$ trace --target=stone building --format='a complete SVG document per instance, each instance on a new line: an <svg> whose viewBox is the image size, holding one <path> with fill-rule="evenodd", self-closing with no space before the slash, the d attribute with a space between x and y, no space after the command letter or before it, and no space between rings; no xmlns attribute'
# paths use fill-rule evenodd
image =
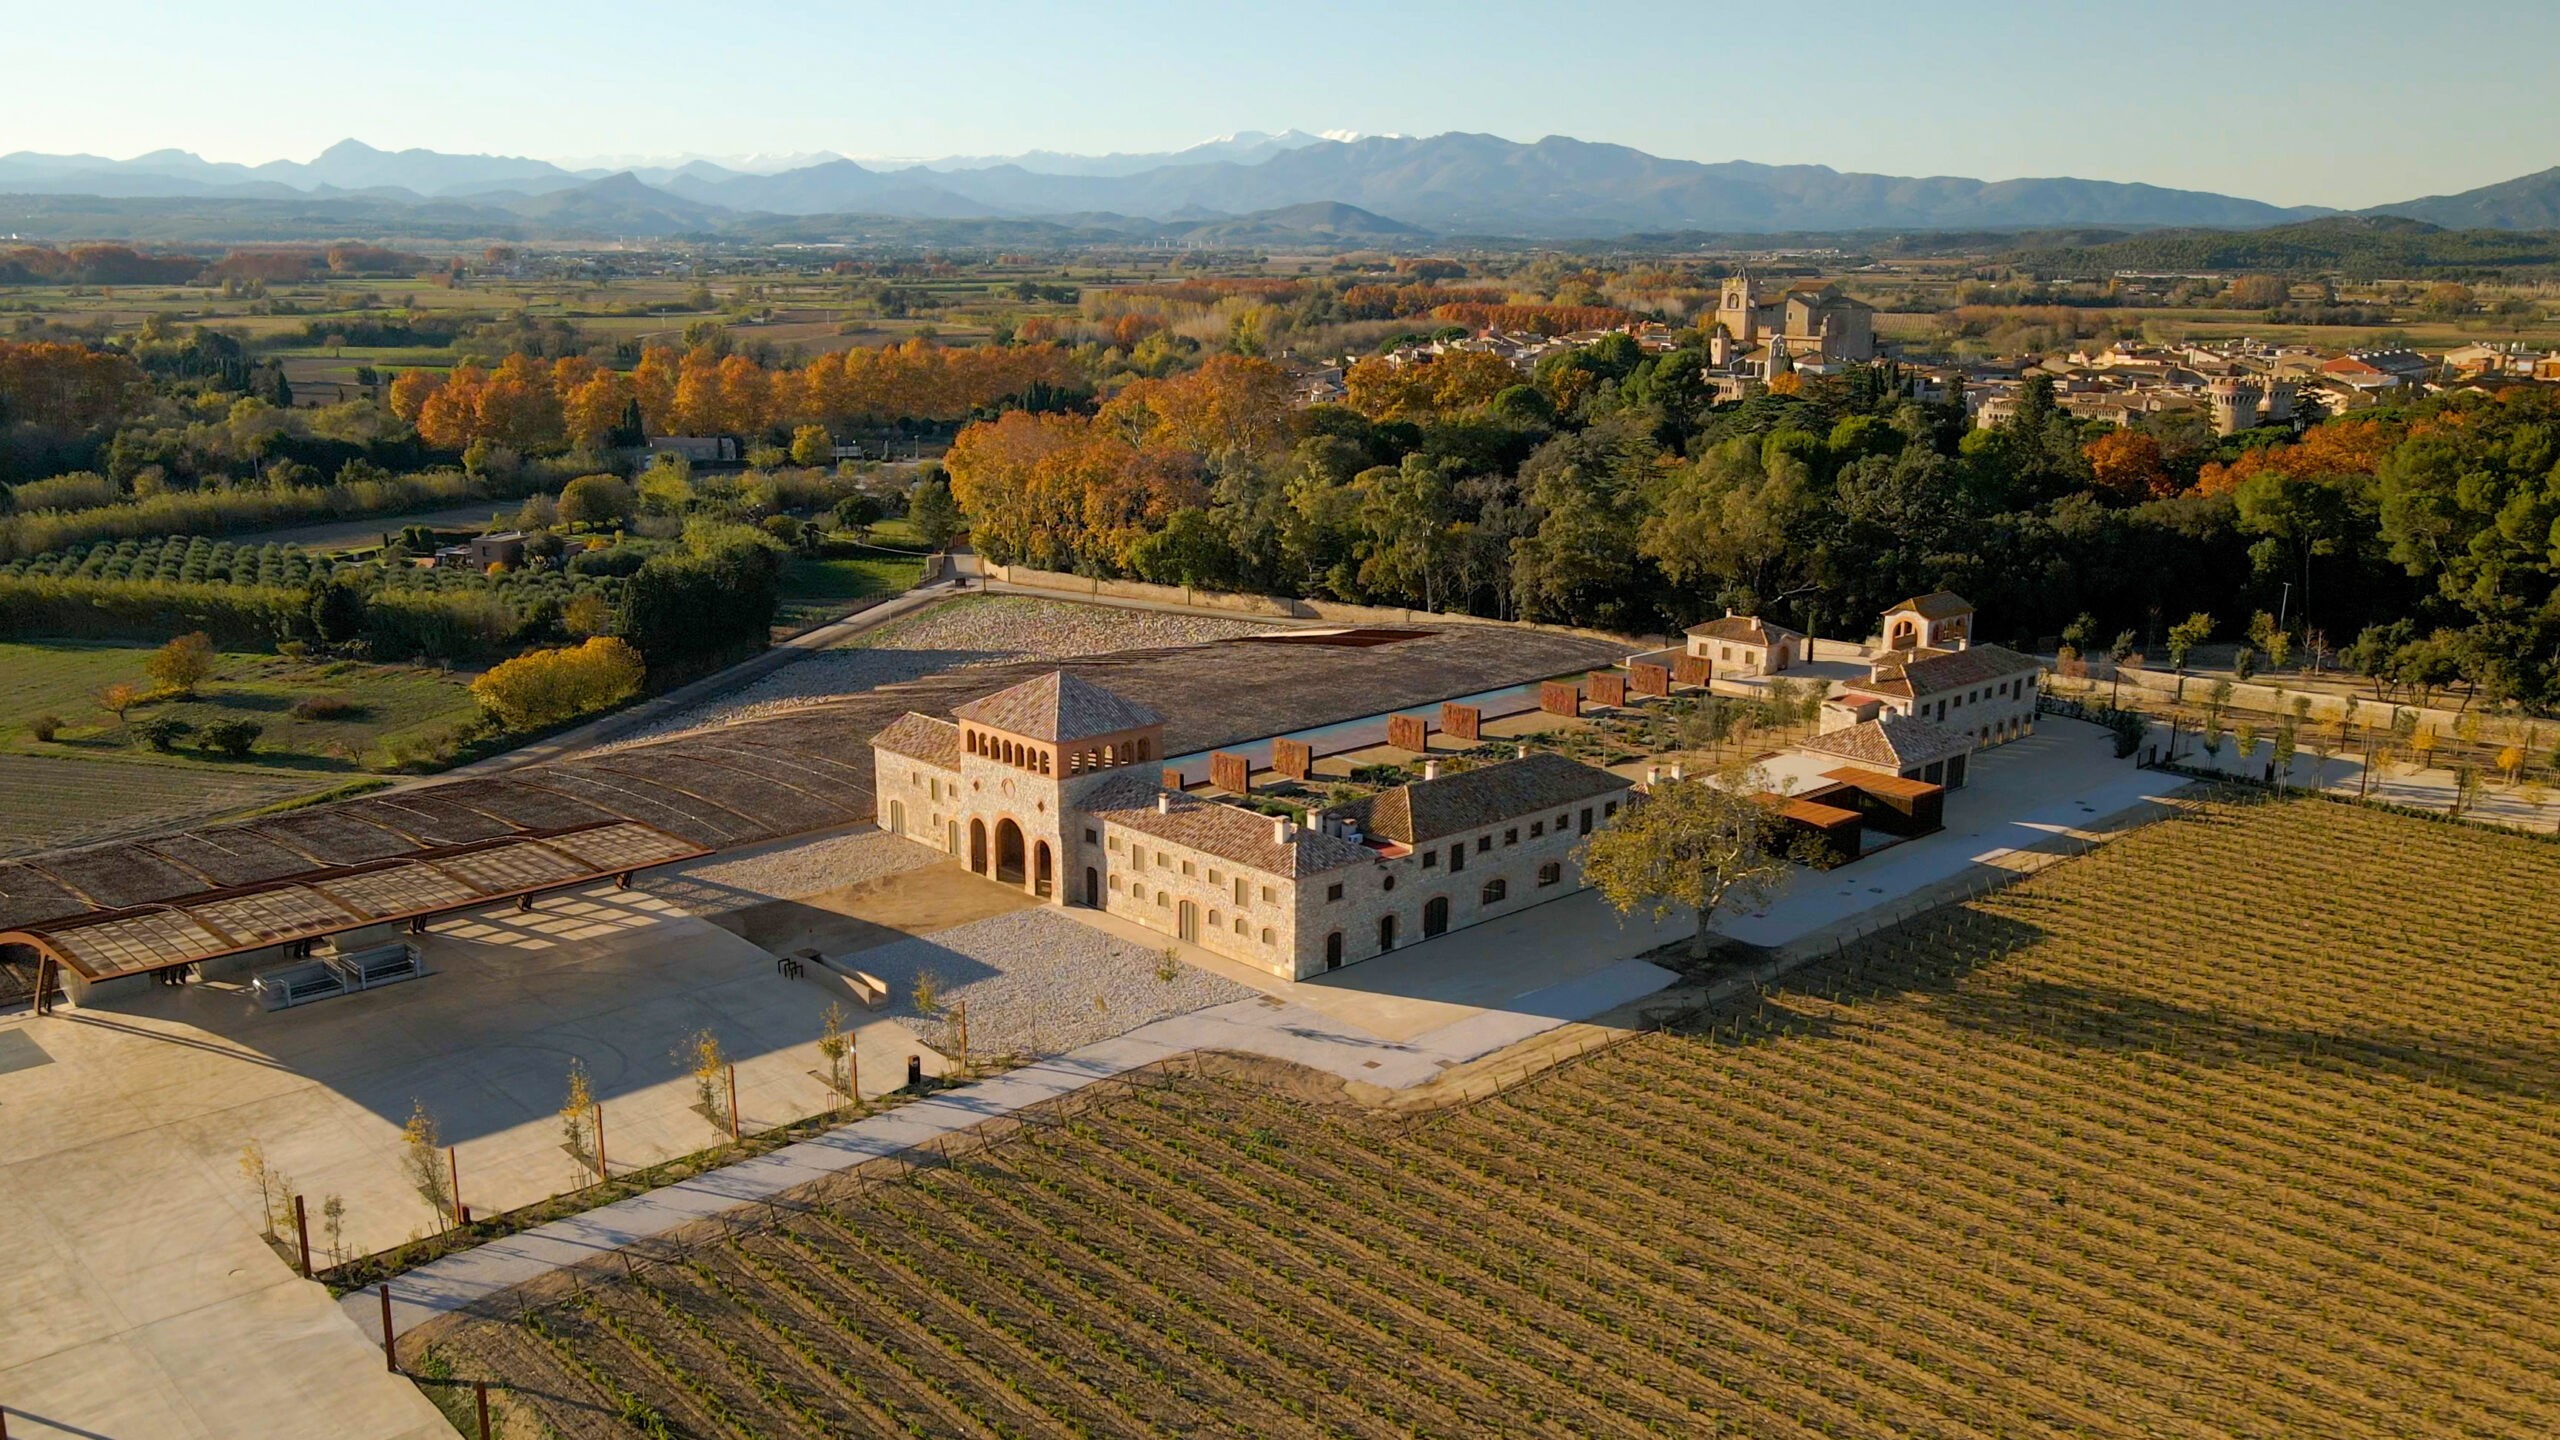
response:
<svg viewBox="0 0 2560 1440"><path fill-rule="evenodd" d="M1890 715L1925 721L1970 739L1976 748L2000 744L2033 731L2039 666L2036 660L2000 646L1971 644L1974 606L1952 592L1937 592L1899 602L1884 613L1883 648L1870 656L1868 678L1844 682L1824 707L1824 730L1848 728Z"/></svg>
<svg viewBox="0 0 2560 1440"><path fill-rule="evenodd" d="M1787 358L1827 365L1870 361L1876 357L1872 307L1843 293L1833 283L1808 279L1777 288L1758 287L1746 273L1726 280L1713 321L1724 333L1726 356L1710 355L1717 365L1766 345L1781 364Z"/></svg>
<svg viewBox="0 0 2560 1440"><path fill-rule="evenodd" d="M1711 660L1718 675L1743 676L1768 676L1788 669L1804 656L1804 635L1751 616L1736 616L1729 609L1724 617L1688 627L1684 632L1689 656Z"/></svg>
<svg viewBox="0 0 2560 1440"><path fill-rule="evenodd" d="M1058 904L1092 907L1287 979L1304 978L1583 888L1573 852L1581 838L1616 819L1630 781L1558 755L1539 753L1448 774L1427 763L1424 778L1333 811L1314 810L1303 823L1163 786L1162 717L1077 677L1056 672L956 708L950 721L909 713L874 737L880 827L959 857L973 871Z"/></svg>

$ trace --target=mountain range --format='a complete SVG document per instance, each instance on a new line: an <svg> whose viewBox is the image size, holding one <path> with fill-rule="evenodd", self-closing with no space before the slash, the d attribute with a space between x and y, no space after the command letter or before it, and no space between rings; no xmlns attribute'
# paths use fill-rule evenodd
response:
<svg viewBox="0 0 2560 1440"><path fill-rule="evenodd" d="M338 202L395 232L404 212L441 233L482 213L490 234L591 237L811 234L847 230L850 219L1026 221L1128 234L1181 232L1245 219L1250 233L1298 233L1280 214L1311 206L1342 206L1367 218L1306 231L1307 235L1454 236L1583 239L1672 230L1762 234L1863 230L2021 230L2081 226L2258 229L2339 213L2191 190L2063 177L1995 181L1840 172L1824 166L1670 160L1630 148L1552 136L1528 144L1483 134L1335 139L1294 131L1239 133L1180 151L1083 157L1049 152L865 164L833 154L764 174L703 160L614 171L572 170L537 158L377 150L347 139L308 162L215 163L172 149L126 159L19 152L0 157L0 195L206 201L235 217L287 211L319 223ZM2560 168L2459 194L2369 209L2458 228L2560 228ZM49 201L57 218L81 208Z"/></svg>

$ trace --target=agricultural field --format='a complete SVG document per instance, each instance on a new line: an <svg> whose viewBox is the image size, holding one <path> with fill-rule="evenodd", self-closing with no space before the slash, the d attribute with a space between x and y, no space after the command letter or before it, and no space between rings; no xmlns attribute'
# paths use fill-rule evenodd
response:
<svg viewBox="0 0 2560 1440"><path fill-rule="evenodd" d="M2560 1433L2560 1198L2549 1141L2560 1077L2548 998L2560 961L2560 847L2323 802L2210 802L1993 896L1871 936L1742 1009L1626 1042L1483 1102L1399 1126L1266 1075L1169 1073L902 1176L836 1192L670 1258L597 1272L524 1314L449 1332L430 1361L573 1437L911 1435L2521 1436Z"/></svg>
<svg viewBox="0 0 2560 1440"><path fill-rule="evenodd" d="M477 714L465 673L344 661L308 663L273 654L224 652L194 699L149 700L127 712L128 724L166 714L200 730L210 721L234 718L259 724L263 732L247 759L217 758L180 741L170 754L150 752L96 704L97 691L120 681L150 690L145 666L151 647L101 642L0 642L0 844L15 851L226 812L339 785ZM52 741L37 739L31 723L47 714L63 722Z"/></svg>

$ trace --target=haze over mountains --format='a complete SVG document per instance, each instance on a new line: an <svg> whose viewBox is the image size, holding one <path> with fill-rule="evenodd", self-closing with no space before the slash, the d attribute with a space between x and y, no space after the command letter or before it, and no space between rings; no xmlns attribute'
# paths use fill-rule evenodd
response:
<svg viewBox="0 0 2560 1440"><path fill-rule="evenodd" d="M572 169L539 159L376 148L344 140L308 162L214 163L171 149L126 159L20 152L0 157L0 194L221 202L230 215L291 213L320 224L342 209L349 226L397 228L405 206L438 234L485 223L493 233L611 236L726 235L824 237L809 217L889 217L919 221L1010 220L1195 238L1199 226L1254 219L1265 237L1296 225L1265 220L1274 212L1326 206L1323 234L1466 235L1567 239L1669 231L1748 233L1866 230L1993 230L2070 226L2259 228L2337 213L2205 192L2063 177L1991 181L1846 173L1821 166L1671 160L1622 146L1552 136L1529 144L1478 134L1340 139L1293 131L1239 133L1176 152L1082 156L1048 152L865 164L826 152L761 173L700 159L620 170ZM2432 197L2368 210L2462 228L2536 229L2560 226L2560 168L2454 196Z"/></svg>

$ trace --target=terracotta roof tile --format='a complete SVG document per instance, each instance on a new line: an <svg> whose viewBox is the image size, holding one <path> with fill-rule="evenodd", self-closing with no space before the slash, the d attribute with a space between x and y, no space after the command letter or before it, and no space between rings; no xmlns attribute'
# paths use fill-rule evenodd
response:
<svg viewBox="0 0 2560 1440"><path fill-rule="evenodd" d="M1799 750L1822 755L1835 755L1862 763L1891 767L1897 770L1944 760L1973 749L1972 740L1931 723L1895 714L1808 738L1797 746Z"/></svg>
<svg viewBox="0 0 2560 1440"><path fill-rule="evenodd" d="M1374 796L1368 808L1367 827L1371 833L1408 845L1425 844L1437 839L1627 789L1630 780L1551 752L1537 752L1526 757L1397 787Z"/></svg>
<svg viewBox="0 0 2560 1440"><path fill-rule="evenodd" d="M1059 743L1164 724L1162 715L1067 672L1053 671L1013 687L954 708L955 716L1002 732L1044 742Z"/></svg>
<svg viewBox="0 0 2560 1440"><path fill-rule="evenodd" d="M958 771L961 754L961 729L954 723L911 712L900 717L878 732L871 742L878 748L950 771Z"/></svg>
<svg viewBox="0 0 2560 1440"><path fill-rule="evenodd" d="M1267 874L1293 878L1370 863L1378 857L1366 847L1301 826L1287 843L1275 839L1275 817L1230 804L1165 790L1148 776L1133 773L1101 782L1076 804L1087 815ZM1157 810L1160 795L1167 808Z"/></svg>

